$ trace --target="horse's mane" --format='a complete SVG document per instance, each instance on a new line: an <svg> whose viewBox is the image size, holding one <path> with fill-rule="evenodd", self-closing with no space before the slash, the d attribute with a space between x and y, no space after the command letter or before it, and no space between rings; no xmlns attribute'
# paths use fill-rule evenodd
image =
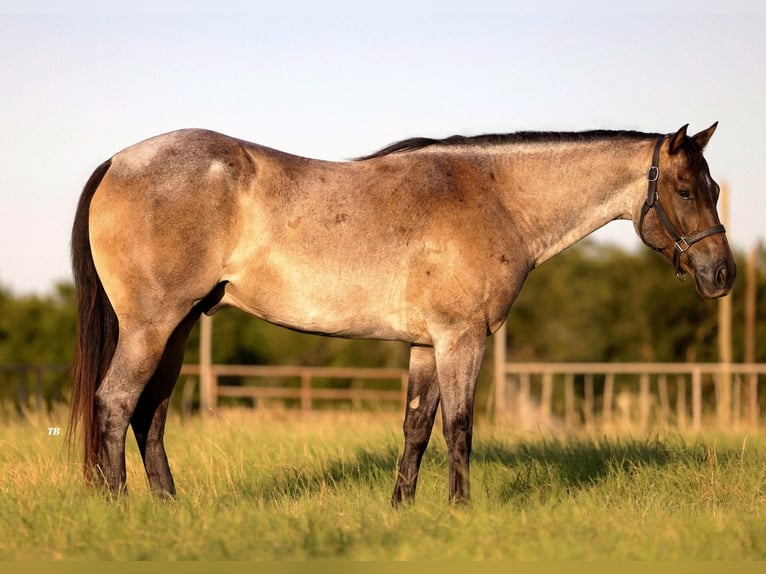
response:
<svg viewBox="0 0 766 574"><path fill-rule="evenodd" d="M599 141L607 139L645 139L661 137L663 134L621 130L592 130L577 132L555 132L525 131L503 134L489 134L474 136L455 135L442 139L436 139L421 137L409 138L389 145L369 155L357 158L357 162L381 157L396 153L413 151L433 146L473 146L484 147L508 144L537 143L561 143Z"/></svg>

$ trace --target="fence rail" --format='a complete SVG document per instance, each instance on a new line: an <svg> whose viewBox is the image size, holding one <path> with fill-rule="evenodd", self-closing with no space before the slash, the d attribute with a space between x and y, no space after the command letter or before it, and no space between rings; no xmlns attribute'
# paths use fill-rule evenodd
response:
<svg viewBox="0 0 766 574"><path fill-rule="evenodd" d="M496 366L496 379L488 410L499 421L527 427L550 424L570 428L616 424L629 419L637 428L668 425L696 430L709 426L722 428L759 427L761 409L766 410L766 397L762 383L766 374L766 364L718 363L506 363ZM248 398L254 401L295 401L304 410L314 409L317 401L394 402L403 407L406 402L407 370L396 368L363 368L239 365L187 365L182 366L182 409L189 411L195 391L199 385L200 409L205 414L217 408L219 398ZM62 391L68 368L63 365L0 365L2 411L10 403L20 415L25 410L41 410L52 401L65 401ZM316 386L317 379L345 379L353 382L346 388L322 388ZM226 385L228 377L266 380L266 384ZM383 389L371 381L389 381Z"/></svg>
<svg viewBox="0 0 766 574"><path fill-rule="evenodd" d="M182 376L199 378L200 384L200 408L203 413L212 412L217 406L219 397L249 398L257 401L267 399L290 400L300 400L301 410L311 410L316 400L349 400L353 402L370 401L392 401L404 405L406 400L407 378L407 369L390 368L303 367L299 366L233 365L211 365L207 368L203 365L185 364L180 372ZM350 387L346 388L316 388L313 384L318 379L349 379L353 381L392 380L399 382L396 390L387 389ZM232 377L274 379L298 379L299 387L279 386L225 385L220 382L221 377ZM191 393L188 386L184 392L187 404Z"/></svg>
<svg viewBox="0 0 766 574"><path fill-rule="evenodd" d="M644 429L652 425L664 426L670 424L683 428L701 429L704 423L726 428L746 426L757 427L759 423L759 379L766 375L766 364L716 363L504 363L497 372L494 399L494 407L497 417L525 426L537 426L559 421L567 427L613 424L618 417ZM716 407L714 413L705 413L704 406L711 403ZM714 394L705 401L705 395L711 388ZM558 400L553 400L558 389ZM555 414L554 405L559 407Z"/></svg>

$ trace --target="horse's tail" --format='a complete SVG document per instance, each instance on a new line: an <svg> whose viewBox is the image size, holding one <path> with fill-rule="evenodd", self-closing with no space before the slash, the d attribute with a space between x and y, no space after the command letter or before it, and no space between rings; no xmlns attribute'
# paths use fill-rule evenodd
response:
<svg viewBox="0 0 766 574"><path fill-rule="evenodd" d="M72 230L71 249L73 272L77 302L77 323L76 348L72 370L72 399L68 432L69 446L77 435L81 435L84 445L84 474L87 480L93 479L92 473L98 458L100 442L98 423L95 416L95 394L107 371L116 349L118 333L118 320L96 271L90 244L89 229L89 209L95 192L111 165L111 159L103 163L94 171L85 186L78 204Z"/></svg>

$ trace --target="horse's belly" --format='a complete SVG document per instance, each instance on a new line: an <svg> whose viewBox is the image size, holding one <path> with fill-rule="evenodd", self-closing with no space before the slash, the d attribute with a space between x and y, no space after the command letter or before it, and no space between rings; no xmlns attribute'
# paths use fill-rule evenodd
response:
<svg viewBox="0 0 766 574"><path fill-rule="evenodd" d="M334 274L323 271L302 272L298 269L276 273L262 268L258 271L228 278L223 304L231 304L272 323L300 331L350 338L384 339L423 342L424 335L416 329L401 296L400 282L393 276L379 282L366 275L366 281L357 274L347 272Z"/></svg>

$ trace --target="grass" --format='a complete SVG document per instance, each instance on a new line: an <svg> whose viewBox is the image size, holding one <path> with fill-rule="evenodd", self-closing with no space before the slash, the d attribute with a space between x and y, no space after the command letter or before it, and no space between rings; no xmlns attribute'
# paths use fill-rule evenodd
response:
<svg viewBox="0 0 766 574"><path fill-rule="evenodd" d="M34 417L27 423L5 423L0 440L0 560L237 560L376 559L390 560L511 559L766 560L766 436L750 435L561 436L511 433L480 425L475 432L472 471L472 504L465 509L447 506L447 454L440 432L436 432L424 460L416 505L394 512L389 504L401 439L399 415L264 413L231 410L209 420L170 418L166 440L179 494L175 500L165 503L151 498L132 436L128 446L128 496L114 502L88 490L80 479L78 460L68 458L63 437L46 434L53 419ZM52 418L66 420L64 412Z"/></svg>

